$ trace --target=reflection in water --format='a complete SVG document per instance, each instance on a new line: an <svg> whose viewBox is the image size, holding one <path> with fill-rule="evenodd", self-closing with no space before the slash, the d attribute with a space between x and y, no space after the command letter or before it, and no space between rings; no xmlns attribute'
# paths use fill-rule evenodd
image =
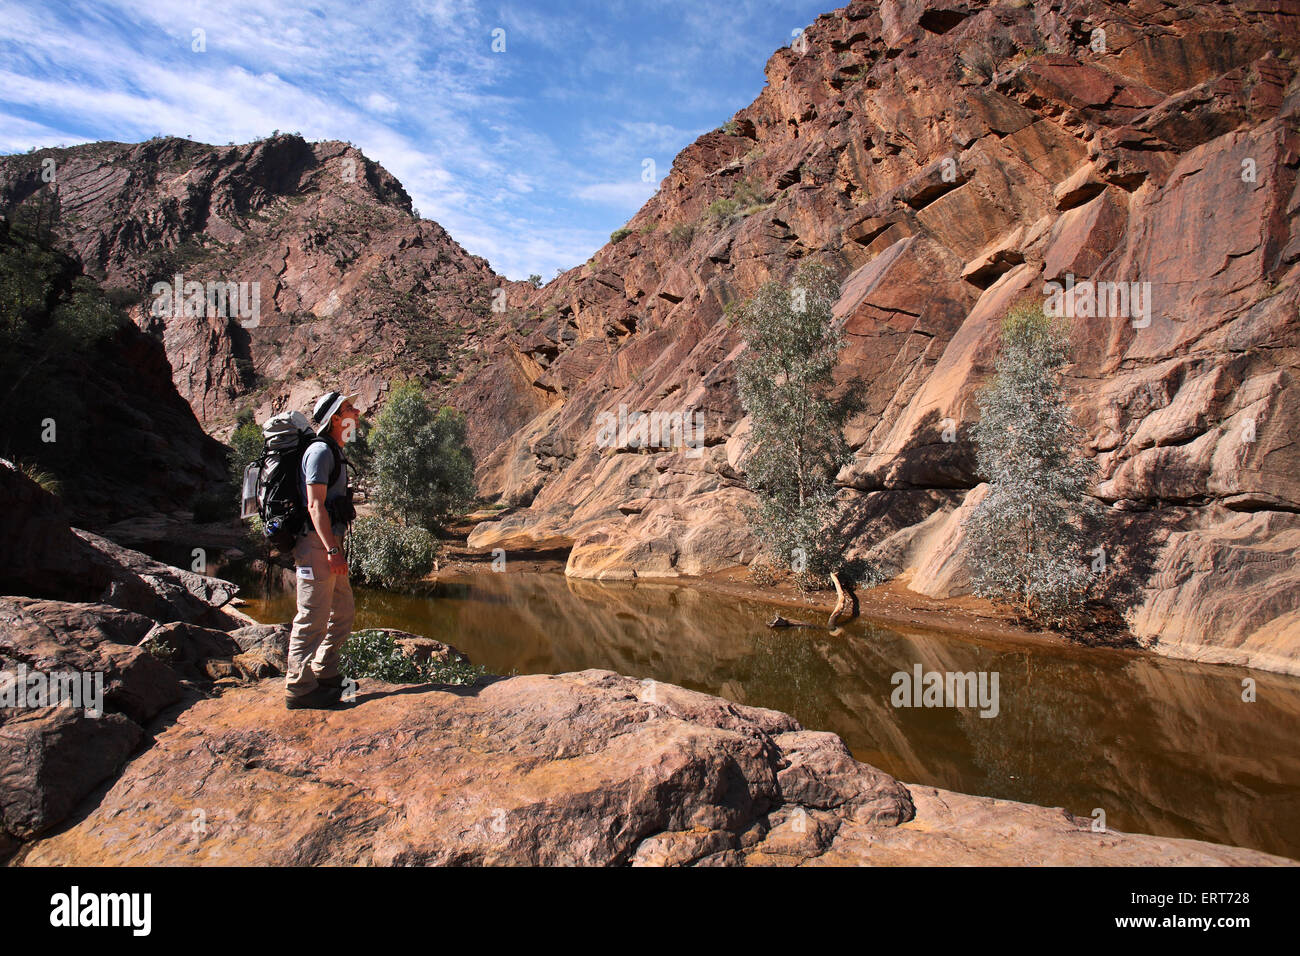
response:
<svg viewBox="0 0 1300 956"><path fill-rule="evenodd" d="M1254 671L1259 698L1252 704L1241 701L1242 669L1200 665L1126 652L955 638L914 631L902 633L855 620L835 637L820 629L770 630L770 606L660 582L598 584L551 574L486 574L439 584L431 596L416 597L358 589L357 627L391 626L451 642L494 673L557 673L594 667L660 680L793 714L807 727L841 734L857 757L910 782L1064 808L1086 818L1101 807L1111 828L1231 843L1300 858L1300 680ZM983 719L976 708L894 708L891 675L919 664L927 671L999 672L999 716ZM250 602L249 613L263 621L288 621L295 611L291 592Z"/></svg>

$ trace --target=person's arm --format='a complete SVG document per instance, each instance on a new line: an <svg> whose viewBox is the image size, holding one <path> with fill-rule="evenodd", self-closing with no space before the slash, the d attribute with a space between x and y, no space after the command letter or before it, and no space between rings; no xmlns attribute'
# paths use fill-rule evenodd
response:
<svg viewBox="0 0 1300 956"><path fill-rule="evenodd" d="M307 495L307 510L316 533L327 551L339 548L339 543L333 533L331 521L325 502L328 487L322 483L311 483L306 485ZM346 560L340 551L329 556L329 564L332 573L344 575L348 574Z"/></svg>

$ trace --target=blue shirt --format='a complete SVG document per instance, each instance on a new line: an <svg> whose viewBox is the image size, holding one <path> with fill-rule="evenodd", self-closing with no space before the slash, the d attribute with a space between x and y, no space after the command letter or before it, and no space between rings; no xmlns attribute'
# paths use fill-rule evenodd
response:
<svg viewBox="0 0 1300 956"><path fill-rule="evenodd" d="M329 441L316 441L303 453L300 481L300 489L304 503L308 502L306 484L328 484L334 462L334 458ZM338 478L327 488L326 499L327 504L347 496L348 490L347 468L341 451L338 456L340 463ZM341 535L346 528L344 524L332 523L332 529L336 537ZM309 517L304 529L304 533L314 533L314 526Z"/></svg>

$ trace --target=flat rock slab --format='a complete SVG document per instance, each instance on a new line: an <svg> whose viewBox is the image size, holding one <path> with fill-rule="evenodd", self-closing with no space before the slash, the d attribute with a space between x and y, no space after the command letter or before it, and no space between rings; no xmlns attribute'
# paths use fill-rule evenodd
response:
<svg viewBox="0 0 1300 956"><path fill-rule="evenodd" d="M664 684L590 670L571 674L513 677L464 687L393 685L364 681L353 706L334 711L285 711L277 680L236 688L188 709L127 767L97 806L69 829L31 845L21 859L25 865L413 865L434 864L575 865L1011 863L1286 863L1256 852L1187 841L1088 832L1087 824L1059 811L914 787L918 800L891 776L853 759L837 735L804 730L789 716Z"/></svg>

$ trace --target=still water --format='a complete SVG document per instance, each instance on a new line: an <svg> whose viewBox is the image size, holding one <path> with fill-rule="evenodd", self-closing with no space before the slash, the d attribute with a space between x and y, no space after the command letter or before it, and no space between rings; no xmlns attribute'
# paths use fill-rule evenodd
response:
<svg viewBox="0 0 1300 956"><path fill-rule="evenodd" d="M439 584L431 596L412 596L357 589L357 628L391 626L451 643L496 674L558 673L594 667L662 681L793 714L806 728L833 731L845 739L855 756L908 782L1068 809L1086 819L1101 807L1112 829L1209 840L1300 858L1300 680L1262 672L1184 662L1142 653L966 638L852 622L835 636L822 629L770 630L771 606L661 582L596 584L551 573L480 574ZM998 673L998 716L981 718L978 708L894 707L891 676L919 665L926 671ZM295 612L292 592L262 593L244 609L261 622L289 621ZM1255 679L1257 700L1242 701L1242 681Z"/></svg>

